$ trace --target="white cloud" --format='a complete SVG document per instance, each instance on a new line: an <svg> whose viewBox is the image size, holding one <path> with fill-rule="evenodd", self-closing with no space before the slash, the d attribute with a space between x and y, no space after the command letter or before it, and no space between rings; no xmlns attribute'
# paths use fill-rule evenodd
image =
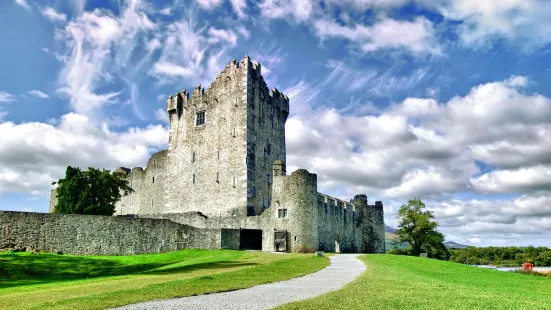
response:
<svg viewBox="0 0 551 310"><path fill-rule="evenodd" d="M425 4L436 9L448 19L457 20L462 21L459 32L463 41L468 44L484 42L497 36L498 37L510 39L522 39L538 45L547 43L551 41L551 3L546 0L509 0L505 1L497 0L487 0L483 1L471 0L441 0L437 1L424 1Z"/></svg>
<svg viewBox="0 0 551 310"><path fill-rule="evenodd" d="M216 7L220 5L223 1L221 0L197 0L197 3L202 7L205 9L211 9Z"/></svg>
<svg viewBox="0 0 551 310"><path fill-rule="evenodd" d="M492 171L472 180L473 185L476 190L485 193L527 193L537 191L547 191L551 192L551 166L538 165L538 166L522 168L511 170L498 170Z"/></svg>
<svg viewBox="0 0 551 310"><path fill-rule="evenodd" d="M46 7L41 11L42 15L54 22L64 22L68 19L67 18L66 14L57 12L56 10L51 7Z"/></svg>
<svg viewBox="0 0 551 310"><path fill-rule="evenodd" d="M100 111L102 106L115 102L122 91L109 91L98 95L98 90L110 82L115 74L125 81L129 81L133 77L143 76L138 73L150 55L138 55L132 54L139 39L155 31L156 26L143 11L145 5L140 1L136 0L130 2L123 8L120 16L116 17L105 11L97 9L91 12L85 12L80 16L72 20L66 25L64 30L56 32L57 38L64 41L67 47L67 53L60 58L65 65L60 75L61 88L57 91L61 94L67 95L73 109L77 112L83 114L92 114ZM138 63L131 63L131 59L141 59ZM131 83L126 83L131 87Z"/></svg>
<svg viewBox="0 0 551 310"><path fill-rule="evenodd" d="M155 110L155 119L156 119L164 123L168 124L169 122L168 116L166 110L165 110L161 108Z"/></svg>
<svg viewBox="0 0 551 310"><path fill-rule="evenodd" d="M245 0L230 0L232 7L235 13L241 18L246 17L246 15L245 10L247 6L247 1Z"/></svg>
<svg viewBox="0 0 551 310"><path fill-rule="evenodd" d="M0 91L0 103L3 102L12 102L16 100L15 96L9 93L4 91Z"/></svg>
<svg viewBox="0 0 551 310"><path fill-rule="evenodd" d="M330 71L323 80L322 85L326 87L330 86L339 92L356 93L360 90L373 96L382 97L387 97L400 91L413 90L428 74L428 70L422 68L411 71L409 75L402 75L397 66L393 66L385 72L379 72L374 69L365 69L342 61L330 60L326 63Z"/></svg>
<svg viewBox="0 0 551 310"><path fill-rule="evenodd" d="M526 77L513 76L507 80L487 83L475 86L463 96L457 96L444 103L432 98L408 98L383 110L378 110L378 115L349 115L335 109L320 106L318 96L311 100L298 99L297 106L308 113L293 114L286 124L287 164L290 169L301 167L318 174L318 189L346 199L363 192L377 200L390 201L404 201L412 197L421 197L435 212L444 232L459 242L469 242L468 238L479 238L481 244L523 243L522 236L551 232L551 161L548 156L551 150L551 100L541 95L527 92L525 87L531 83ZM451 199L460 191L484 194L525 194L519 198L496 200L482 198L464 201ZM320 87L302 82L290 90L294 98L307 98L311 91ZM328 80L337 87L355 79L348 71L341 69ZM492 171L481 173L477 163L483 163L492 167ZM535 238L535 244L541 244L544 240ZM537 229L525 225L541 225ZM296 101L290 100L293 108ZM541 220L534 222L538 215Z"/></svg>
<svg viewBox="0 0 551 310"><path fill-rule="evenodd" d="M308 20L311 16L314 10L313 3L309 0L265 0L258 4L262 16L274 19L285 19L289 18L297 20L302 22Z"/></svg>
<svg viewBox="0 0 551 310"><path fill-rule="evenodd" d="M238 26L237 29L238 33L240 34L247 39L250 37L250 33L246 28L242 26Z"/></svg>
<svg viewBox="0 0 551 310"><path fill-rule="evenodd" d="M336 5L340 6L345 5L352 5L355 9L364 10L370 8L390 8L399 7L409 2L409 0L328 0L327 2L332 5Z"/></svg>
<svg viewBox="0 0 551 310"><path fill-rule="evenodd" d="M293 102L293 106L292 113L300 115L307 115L312 112L312 108L314 107L314 103L320 91L312 87L307 83L303 79L295 85L283 91L284 94L288 96L289 100Z"/></svg>
<svg viewBox="0 0 551 310"><path fill-rule="evenodd" d="M28 92L28 94L34 96L38 98L45 99L49 98L49 95L39 90L32 90Z"/></svg>
<svg viewBox="0 0 551 310"><path fill-rule="evenodd" d="M386 18L381 19L372 25L367 26L361 24L341 25L334 20L320 19L312 22L316 33L321 39L334 38L342 38L350 41L353 46L357 46L362 52L373 52L382 49L405 49L417 54L422 53L441 54L441 51L434 37L434 31L432 23L423 17L418 17L413 21L403 21Z"/></svg>
<svg viewBox="0 0 551 310"><path fill-rule="evenodd" d="M172 8L170 7L166 7L159 11L160 14L165 15L171 15L172 12Z"/></svg>
<svg viewBox="0 0 551 310"><path fill-rule="evenodd" d="M238 40L236 35L233 31L225 29L218 29L214 27L210 27L208 31L209 39L209 43L213 44L222 42L226 42L229 46L230 48L235 46L237 44L237 40Z"/></svg>
<svg viewBox="0 0 551 310"><path fill-rule="evenodd" d="M89 166L93 167L113 169L119 166L136 166L145 164L151 153L166 147L168 132L166 128L159 125L142 128L130 128L122 132L114 132L105 123L99 127L86 116L70 113L61 118L59 125L54 126L43 123L29 123L15 124L10 122L0 123L0 170L0 193L13 192L31 193L35 192L48 193L51 182L62 176L67 165L78 166L85 169Z"/></svg>
<svg viewBox="0 0 551 310"><path fill-rule="evenodd" d="M162 83L169 83L177 81L177 78L185 77L189 81L195 83L199 80L202 85L206 86L216 77L226 64L225 59L230 57L225 55L229 49L236 44L238 38L233 31L225 29L218 29L211 26L208 30L194 22L192 16L188 18L169 24L160 39L161 44L160 55L154 64L150 74L154 76ZM193 78L193 81L188 79Z"/></svg>
<svg viewBox="0 0 551 310"><path fill-rule="evenodd" d="M154 66L153 70L155 74L159 76L178 77L192 77L195 73L193 69L184 67L174 64L166 62L157 62Z"/></svg>
<svg viewBox="0 0 551 310"><path fill-rule="evenodd" d="M32 8L28 3L26 0L15 0L15 3L19 5L25 9L29 11L33 9Z"/></svg>
<svg viewBox="0 0 551 310"><path fill-rule="evenodd" d="M42 48L41 50L45 52L45 53L49 53L49 49L47 48Z"/></svg>

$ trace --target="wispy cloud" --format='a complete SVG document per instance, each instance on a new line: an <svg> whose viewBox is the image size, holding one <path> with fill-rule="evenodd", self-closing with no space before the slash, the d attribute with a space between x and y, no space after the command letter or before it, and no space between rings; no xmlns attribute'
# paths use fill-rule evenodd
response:
<svg viewBox="0 0 551 310"><path fill-rule="evenodd" d="M15 96L9 93L4 91L0 91L0 102L11 102L16 101L16 100Z"/></svg>
<svg viewBox="0 0 551 310"><path fill-rule="evenodd" d="M155 110L155 119L167 124L169 123L169 121L167 113L164 109L160 108L159 108Z"/></svg>
<svg viewBox="0 0 551 310"><path fill-rule="evenodd" d="M433 7L448 19L462 21L457 31L465 44L477 44L491 41L497 37L512 40L522 40L530 44L539 46L551 42L551 3L546 0L513 0L509 1L491 0L482 1L460 0L453 1L425 2L429 7Z"/></svg>
<svg viewBox="0 0 551 310"><path fill-rule="evenodd" d="M245 10L247 6L247 1L245 0L230 0L232 7L235 13L241 18L243 18L247 16L245 12Z"/></svg>
<svg viewBox="0 0 551 310"><path fill-rule="evenodd" d="M39 90L32 90L28 92L28 94L34 96L38 98L45 99L50 98L49 95Z"/></svg>
<svg viewBox="0 0 551 310"><path fill-rule="evenodd" d="M33 10L32 9L32 8L28 3L26 0L15 0L15 3L19 5L25 9L29 11Z"/></svg>
<svg viewBox="0 0 551 310"><path fill-rule="evenodd" d="M323 80L321 84L325 86L329 86L350 93L360 92L371 96L384 97L388 96L399 91L409 90L413 89L429 76L430 72L428 68L420 68L413 70L406 75L399 73L400 66L395 64L385 71L381 72L370 68L362 68L342 61L334 60L327 61L327 67L330 71Z"/></svg>
<svg viewBox="0 0 551 310"><path fill-rule="evenodd" d="M314 8L314 3L309 0L265 0L257 4L261 12L262 16L274 19L293 19L297 21L303 22L308 20L311 16L313 12Z"/></svg>
<svg viewBox="0 0 551 310"><path fill-rule="evenodd" d="M60 77L61 86L57 92L67 95L74 110L83 114L97 113L106 104L115 102L121 91L113 91L99 94L98 90L113 79L113 75L117 75L123 80L131 80L129 75L136 75L141 63L134 60L149 56L134 53L139 39L152 34L156 26L147 16L144 10L145 4L141 1L130 1L127 7L123 8L120 16L114 16L104 11L97 9L91 12L84 12L80 17L69 22L62 31L57 32L58 39L65 41L67 48L67 54L62 57L65 66L62 71Z"/></svg>
<svg viewBox="0 0 551 310"><path fill-rule="evenodd" d="M379 20L372 25L355 24L347 25L339 25L336 21L327 19L321 19L314 21L313 25L317 35L322 39L339 38L348 40L352 46L355 46L363 52L368 53L383 49L399 49L408 50L415 54L429 53L430 54L441 54L441 51L434 36L434 31L432 23L424 17L418 17L414 21L396 20L388 18L384 18Z"/></svg>
<svg viewBox="0 0 551 310"><path fill-rule="evenodd" d="M45 7L41 12L43 16L49 19L54 22L64 22L68 19L67 18L66 14L57 12L56 10L51 7Z"/></svg>
<svg viewBox="0 0 551 310"><path fill-rule="evenodd" d="M210 27L208 31L209 39L209 43L214 44L214 43L225 42L230 46L228 47L234 47L237 43L238 38L237 38L236 34L232 31L227 29L218 29L214 27Z"/></svg>

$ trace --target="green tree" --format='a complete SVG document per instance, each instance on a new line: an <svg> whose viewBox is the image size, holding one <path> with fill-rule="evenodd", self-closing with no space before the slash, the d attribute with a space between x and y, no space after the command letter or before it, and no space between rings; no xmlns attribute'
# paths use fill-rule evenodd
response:
<svg viewBox="0 0 551 310"><path fill-rule="evenodd" d="M402 205L399 210L397 217L399 220L398 230L396 234L398 239L402 242L409 244L411 247L409 250L411 255L417 256L421 253L426 252L430 257L447 260L450 254L444 244L444 238L443 234L437 231L438 224L434 219L433 211L425 210L426 205L419 199L410 199L407 205Z"/></svg>
<svg viewBox="0 0 551 310"><path fill-rule="evenodd" d="M87 171L82 171L78 168L68 166L65 177L51 184L58 184L57 191L57 203L54 208L54 213L71 214L106 215L113 215L115 211L115 204L124 196L134 191L125 179L122 172L111 172L105 169L99 170L90 167Z"/></svg>

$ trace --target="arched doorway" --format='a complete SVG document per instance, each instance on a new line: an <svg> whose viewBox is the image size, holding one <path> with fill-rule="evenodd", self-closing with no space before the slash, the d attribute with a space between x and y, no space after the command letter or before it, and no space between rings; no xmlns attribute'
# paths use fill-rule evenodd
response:
<svg viewBox="0 0 551 310"><path fill-rule="evenodd" d="M336 253L340 253L340 240L338 235L336 235L335 242L335 251Z"/></svg>

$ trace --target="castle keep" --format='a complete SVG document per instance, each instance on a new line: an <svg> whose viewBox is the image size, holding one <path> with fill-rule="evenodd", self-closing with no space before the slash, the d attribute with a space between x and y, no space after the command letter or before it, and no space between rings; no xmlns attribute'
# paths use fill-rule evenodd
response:
<svg viewBox="0 0 551 310"><path fill-rule="evenodd" d="M384 227L383 206L381 201L369 206L366 195L357 195L350 201L344 201L319 193L317 189L317 176L302 169L286 174L285 124L289 113L289 98L276 89L269 90L261 74L261 66L247 56L239 62L232 60L206 90L199 85L189 94L185 89L167 99L167 111L170 122L168 149L154 154L144 168L117 168L123 171L135 192L123 198L117 205L115 216L142 218L164 219L202 229L219 230L221 235L220 247L225 248L306 252L318 250L342 252L359 252L384 253ZM50 209L56 203L54 190Z"/></svg>

